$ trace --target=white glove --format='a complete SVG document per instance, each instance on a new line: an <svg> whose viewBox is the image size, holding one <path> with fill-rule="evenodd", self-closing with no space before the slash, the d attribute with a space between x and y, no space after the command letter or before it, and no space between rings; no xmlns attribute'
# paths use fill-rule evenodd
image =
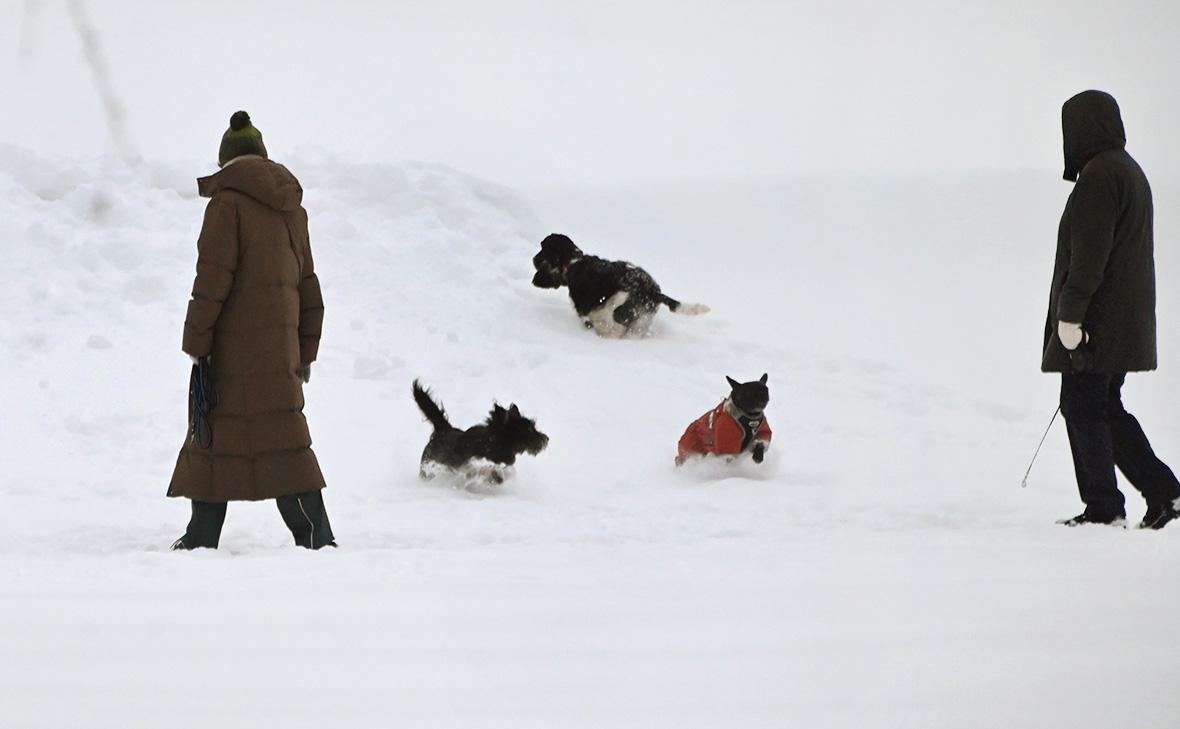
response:
<svg viewBox="0 0 1180 729"><path fill-rule="evenodd" d="M1078 348L1084 341L1088 341L1088 335L1083 331L1082 324L1059 321L1058 326L1058 335L1061 342L1065 349L1072 351Z"/></svg>

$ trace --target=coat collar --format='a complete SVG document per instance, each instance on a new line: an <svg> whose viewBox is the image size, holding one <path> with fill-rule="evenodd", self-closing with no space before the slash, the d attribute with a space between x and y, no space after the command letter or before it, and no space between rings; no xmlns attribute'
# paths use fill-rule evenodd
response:
<svg viewBox="0 0 1180 729"><path fill-rule="evenodd" d="M251 154L246 155L242 155L235 157L228 161L224 165L220 165L222 170L232 165L241 161L253 159L267 159L261 155Z"/></svg>
<svg viewBox="0 0 1180 729"><path fill-rule="evenodd" d="M202 197L211 198L223 190L232 190L243 194L275 210L290 211L299 208L302 203L302 189L299 182L287 168L258 155L245 155L232 159L218 173L198 179L198 191Z"/></svg>
<svg viewBox="0 0 1180 729"><path fill-rule="evenodd" d="M721 405L725 412L739 423L745 424L749 424L753 427L760 425L766 415L762 413L754 415L744 412L733 403L731 398L727 398Z"/></svg>

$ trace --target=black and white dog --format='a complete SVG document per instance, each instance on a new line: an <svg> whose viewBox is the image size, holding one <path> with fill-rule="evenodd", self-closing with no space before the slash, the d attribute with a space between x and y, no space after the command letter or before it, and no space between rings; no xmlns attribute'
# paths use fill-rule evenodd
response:
<svg viewBox="0 0 1180 729"><path fill-rule="evenodd" d="M481 486L500 484L509 477L517 456L522 453L537 455L547 447L550 438L536 429L535 421L524 417L514 403L506 409L496 404L484 423L465 430L458 429L451 425L442 407L433 400L429 393L416 379L413 384L413 396L418 406L434 429L421 457L420 476L427 480L441 473L458 474L468 485Z"/></svg>
<svg viewBox="0 0 1180 729"><path fill-rule="evenodd" d="M686 315L708 314L709 308L703 305L682 303L664 294L653 278L644 269L624 261L611 261L585 254L564 234L551 234L541 242L541 251L532 259L536 273L532 285L542 288L556 289L566 286L575 309L585 327L604 337L615 338L647 335L659 306L664 304L673 312Z"/></svg>

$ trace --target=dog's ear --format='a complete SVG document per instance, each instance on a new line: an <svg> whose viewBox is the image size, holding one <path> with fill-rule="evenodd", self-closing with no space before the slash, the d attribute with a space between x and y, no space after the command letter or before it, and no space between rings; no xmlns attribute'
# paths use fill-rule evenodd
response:
<svg viewBox="0 0 1180 729"><path fill-rule="evenodd" d="M511 404L508 413L511 416L516 417L520 417L520 412L516 404Z"/></svg>
<svg viewBox="0 0 1180 729"><path fill-rule="evenodd" d="M759 382L764 385L767 384L768 380L768 374L764 373L760 379Z"/></svg>
<svg viewBox="0 0 1180 729"><path fill-rule="evenodd" d="M731 388L735 390L740 387L740 383L739 383L732 378L726 375L726 379Z"/></svg>
<svg viewBox="0 0 1180 729"><path fill-rule="evenodd" d="M546 289L557 289L562 287L563 283L562 277L558 274L554 268L545 264L547 266L543 269L538 267L537 271L533 278L532 283L535 287Z"/></svg>
<svg viewBox="0 0 1180 729"><path fill-rule="evenodd" d="M504 422L507 418L508 411L497 403L496 403L491 413L492 418L494 422Z"/></svg>

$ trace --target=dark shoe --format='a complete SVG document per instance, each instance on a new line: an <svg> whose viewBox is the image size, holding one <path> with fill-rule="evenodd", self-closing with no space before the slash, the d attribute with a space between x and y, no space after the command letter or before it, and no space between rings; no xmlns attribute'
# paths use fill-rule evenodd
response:
<svg viewBox="0 0 1180 729"><path fill-rule="evenodd" d="M1180 514L1172 504L1165 503L1161 505L1150 505L1141 522L1139 523L1138 528L1143 529L1159 530L1172 521L1180 518Z"/></svg>
<svg viewBox="0 0 1180 729"><path fill-rule="evenodd" d="M1126 528L1126 520L1125 515L1121 515L1101 516L1092 514L1088 512L1084 512L1072 518L1057 520L1057 524L1073 527L1092 524L1111 526L1119 528Z"/></svg>
<svg viewBox="0 0 1180 729"><path fill-rule="evenodd" d="M184 542L184 536L178 539L170 546L169 551L190 551L194 548L191 547Z"/></svg>

